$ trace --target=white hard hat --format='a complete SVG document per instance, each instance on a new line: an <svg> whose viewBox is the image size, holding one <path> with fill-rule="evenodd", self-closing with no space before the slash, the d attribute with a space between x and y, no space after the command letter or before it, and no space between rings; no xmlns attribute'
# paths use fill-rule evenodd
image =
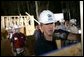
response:
<svg viewBox="0 0 84 57"><path fill-rule="evenodd" d="M45 11L42 11L40 15L38 21L39 19L39 22L44 24L51 23L56 21L54 15L51 11L47 10L43 10Z"/></svg>
<svg viewBox="0 0 84 57"><path fill-rule="evenodd" d="M71 18L70 23L75 24L76 24L76 19L72 19Z"/></svg>
<svg viewBox="0 0 84 57"><path fill-rule="evenodd" d="M21 28L17 25L14 25L13 28L14 29L18 29Z"/></svg>

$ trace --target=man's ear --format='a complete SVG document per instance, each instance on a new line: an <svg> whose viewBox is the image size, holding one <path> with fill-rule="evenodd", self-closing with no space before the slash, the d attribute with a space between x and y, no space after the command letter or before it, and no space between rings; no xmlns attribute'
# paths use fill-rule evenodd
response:
<svg viewBox="0 0 84 57"><path fill-rule="evenodd" d="M41 25L40 24L39 28L43 34L43 29Z"/></svg>

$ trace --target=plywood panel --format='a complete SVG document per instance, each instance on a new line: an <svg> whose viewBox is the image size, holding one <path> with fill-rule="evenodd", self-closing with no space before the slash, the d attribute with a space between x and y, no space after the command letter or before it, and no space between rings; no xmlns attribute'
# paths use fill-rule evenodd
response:
<svg viewBox="0 0 84 57"><path fill-rule="evenodd" d="M61 49L59 50L54 51L44 55L42 56L81 56L82 52L81 45L81 43L77 43L77 44L72 45Z"/></svg>

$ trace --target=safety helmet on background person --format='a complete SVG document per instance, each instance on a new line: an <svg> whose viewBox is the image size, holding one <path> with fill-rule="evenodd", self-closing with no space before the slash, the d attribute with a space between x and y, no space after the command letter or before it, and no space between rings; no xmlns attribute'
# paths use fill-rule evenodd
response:
<svg viewBox="0 0 84 57"><path fill-rule="evenodd" d="M19 25L15 25L14 24L13 29L19 29L21 27Z"/></svg>
<svg viewBox="0 0 84 57"><path fill-rule="evenodd" d="M52 12L48 10L43 10L45 11L42 11L40 15L38 21L39 19L39 22L44 24L56 22L56 20L53 13Z"/></svg>
<svg viewBox="0 0 84 57"><path fill-rule="evenodd" d="M15 33L20 32L20 28L22 28L18 25L14 25L12 31L13 29L13 33Z"/></svg>
<svg viewBox="0 0 84 57"><path fill-rule="evenodd" d="M76 19L71 19L70 22L71 24L75 24L76 26Z"/></svg>

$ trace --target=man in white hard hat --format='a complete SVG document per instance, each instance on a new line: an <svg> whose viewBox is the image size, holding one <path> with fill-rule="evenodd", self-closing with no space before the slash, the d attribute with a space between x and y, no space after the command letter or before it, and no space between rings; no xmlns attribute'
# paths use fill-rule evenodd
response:
<svg viewBox="0 0 84 57"><path fill-rule="evenodd" d="M53 35L55 25L54 24L56 20L55 21L54 15L51 11L47 10L43 10L45 11L42 11L40 15L38 21L39 19L40 25L39 24L40 28L42 35L41 33L40 38L37 39L35 45L35 55L40 55L48 52L53 50L57 49L56 43L55 42L52 37L52 33Z"/></svg>
<svg viewBox="0 0 84 57"><path fill-rule="evenodd" d="M39 24L42 35L41 33L40 36L36 41L35 44L35 55L41 55L49 52L57 49L57 45L55 41L56 39L60 39L67 40L65 39L73 40L78 39L75 37L77 37L76 34L70 33L66 31L60 29L58 30L53 30L55 29L55 25L56 19L55 20L54 15L51 11L47 10L43 10L45 11L42 11L40 15L38 21L39 19L40 25ZM79 37L77 38L79 39L81 39ZM58 34L59 32L59 36ZM79 36L81 35L77 35ZM72 37L71 38L71 36L72 36Z"/></svg>
<svg viewBox="0 0 84 57"><path fill-rule="evenodd" d="M21 33L19 29L21 28L17 25L12 26L15 28L13 28L14 30L13 31L14 33L12 37L13 47L14 52L16 53L15 56L22 56L23 55L25 43L26 37L23 33Z"/></svg>

